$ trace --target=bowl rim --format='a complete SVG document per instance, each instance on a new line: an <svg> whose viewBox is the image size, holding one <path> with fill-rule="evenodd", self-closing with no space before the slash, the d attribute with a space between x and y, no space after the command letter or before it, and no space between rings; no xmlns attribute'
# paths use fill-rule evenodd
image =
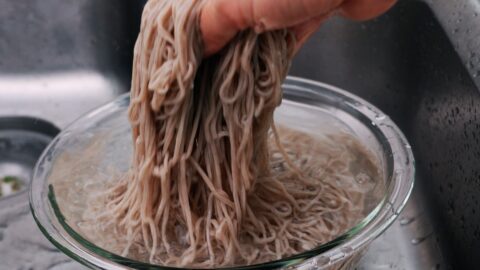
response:
<svg viewBox="0 0 480 270"><path fill-rule="evenodd" d="M283 87L301 90L314 96L325 95L317 91L325 91L330 93L336 106L351 114L355 114L361 122L367 126L388 143L392 175L389 175L391 184L385 196L375 208L359 223L344 233L334 239L311 250L275 261L246 266L218 268L222 269L270 269L291 266L307 266L326 267L342 261L356 253L376 238L388 228L398 216L403 209L413 189L415 170L415 164L411 148L402 132L392 121L377 108L363 99L337 87L324 83L292 76L288 76L284 82ZM36 223L47 239L68 256L89 267L104 269L123 269L129 267L155 269L186 269L184 268L156 265L137 261L117 255L102 249L76 233L65 221L54 198L54 190L50 187L47 195L42 192L46 177L42 177L41 166L52 152L62 135L73 127L82 119L92 117L118 105L128 100L128 93L120 96L115 100L95 109L76 120L61 132L44 151L36 164L29 190L30 208ZM49 205L45 205L44 197L49 199ZM54 212L55 219L51 218L49 213Z"/></svg>

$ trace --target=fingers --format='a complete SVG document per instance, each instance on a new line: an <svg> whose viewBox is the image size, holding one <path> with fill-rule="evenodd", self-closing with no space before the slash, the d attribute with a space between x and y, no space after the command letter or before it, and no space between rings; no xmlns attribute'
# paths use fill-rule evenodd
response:
<svg viewBox="0 0 480 270"><path fill-rule="evenodd" d="M202 11L200 22L200 26L205 42L205 51L206 55L210 55L216 52L224 46L237 32L251 27L260 32L268 30L290 27L329 13L337 8L345 0L242 0L210 0L205 5Z"/></svg>
<svg viewBox="0 0 480 270"><path fill-rule="evenodd" d="M382 14L392 7L396 2L396 0L347 0L340 6L340 13L345 17L354 20L368 20L378 16Z"/></svg>
<svg viewBox="0 0 480 270"><path fill-rule="evenodd" d="M289 27L300 24L311 19L315 18L320 15L325 15L336 9L345 0L262 0L251 0L245 2L251 2L251 16L254 20L250 21L250 26L256 26L262 28L259 30L269 30Z"/></svg>
<svg viewBox="0 0 480 270"><path fill-rule="evenodd" d="M208 56L217 52L239 31L249 28L253 28L259 32L282 28L292 27L296 33L300 46L315 31L329 14L338 9L342 15L350 19L357 20L367 20L378 16L386 11L394 5L397 0L208 0L202 10L200 21L200 25L205 45L205 55Z"/></svg>

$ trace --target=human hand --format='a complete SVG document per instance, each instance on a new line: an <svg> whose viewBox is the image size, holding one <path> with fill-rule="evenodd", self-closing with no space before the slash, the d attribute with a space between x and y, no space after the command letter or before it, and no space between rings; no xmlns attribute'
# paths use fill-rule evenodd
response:
<svg viewBox="0 0 480 270"><path fill-rule="evenodd" d="M386 11L395 4L396 0L209 0L203 8L200 20L200 27L204 40L206 57L217 52L240 31L251 28L260 33L264 31L285 28L291 28L297 39L297 50L319 27L329 17L337 13L347 18L355 20L367 20L378 16Z"/></svg>

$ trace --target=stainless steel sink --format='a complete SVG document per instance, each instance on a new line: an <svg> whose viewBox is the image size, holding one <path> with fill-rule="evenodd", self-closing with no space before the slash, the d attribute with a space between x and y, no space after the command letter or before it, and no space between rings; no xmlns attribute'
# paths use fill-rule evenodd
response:
<svg viewBox="0 0 480 270"><path fill-rule="evenodd" d="M387 113L402 129L411 143L417 160L417 184L413 196L401 217L385 234L375 241L357 269L476 269L480 261L480 169L478 162L480 154L480 4L477 0L401 0L390 13L370 22L356 23L340 19L331 20L309 41L296 58L290 74L333 84L363 97ZM129 89L133 43L137 32L142 0L16 0L0 0L0 117L30 116L48 121L61 129L85 112L111 100ZM81 265L73 261L50 245L38 230L29 214L27 196L0 201L0 269L82 269Z"/></svg>

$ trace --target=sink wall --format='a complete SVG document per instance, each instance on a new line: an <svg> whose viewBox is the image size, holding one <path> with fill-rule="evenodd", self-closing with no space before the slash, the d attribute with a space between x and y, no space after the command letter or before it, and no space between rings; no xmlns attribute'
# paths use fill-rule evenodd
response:
<svg viewBox="0 0 480 270"><path fill-rule="evenodd" d="M0 115L13 115L41 117L62 128L84 113L109 101L129 89L134 40L137 32L136 19L139 7L135 1L126 1L104 0L100 1L88 0L22 0L16 1L0 0Z"/></svg>

